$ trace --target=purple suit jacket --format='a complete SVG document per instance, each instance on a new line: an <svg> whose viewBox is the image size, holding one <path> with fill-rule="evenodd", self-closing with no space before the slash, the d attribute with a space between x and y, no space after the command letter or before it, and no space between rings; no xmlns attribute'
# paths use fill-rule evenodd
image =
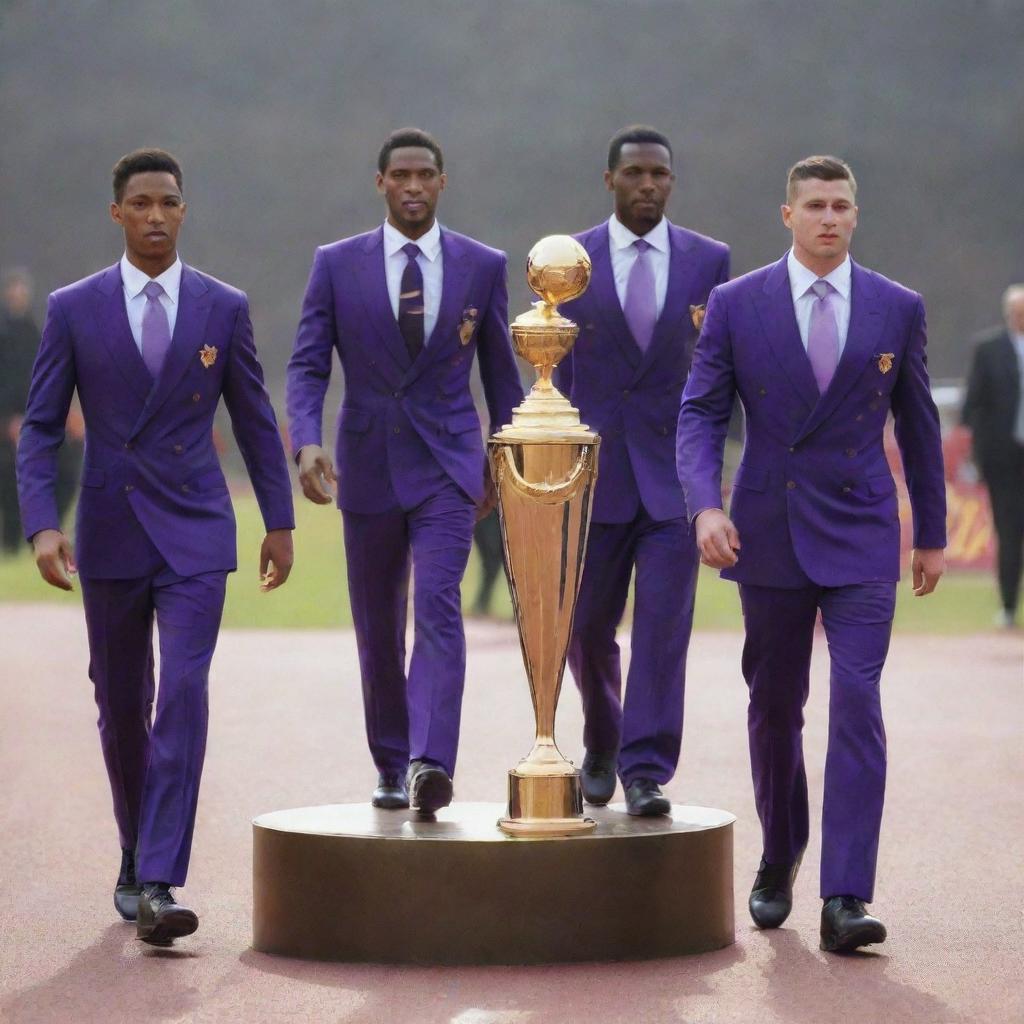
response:
<svg viewBox="0 0 1024 1024"><path fill-rule="evenodd" d="M785 258L717 288L711 297L680 411L677 435L677 463L691 519L703 509L722 506L721 477L723 448L734 395L738 394L746 414L746 442L735 480L731 512L742 544L738 564L721 575L746 584L787 588L813 583L832 587L871 581L896 581L899 577L899 528L896 491L882 443L887 414L893 413L914 516L914 546L926 548L945 547L945 492L939 422L927 379L925 312L920 295L854 263L852 270L851 313L846 343L833 380L820 397L795 318Z"/></svg>
<svg viewBox="0 0 1024 1024"><path fill-rule="evenodd" d="M592 514L593 522L630 522L636 515L641 501L651 518L661 521L684 516L687 512L675 467L674 436L681 397L697 335L689 306L705 304L712 289L729 277L729 250L726 245L681 227L669 224L670 256L668 287L664 307L647 351L642 353L629 331L616 291L610 253L607 221L576 236L590 254L593 270L589 289L579 298L559 309L580 326L580 334L570 354L557 369L556 384L580 411L582 420L601 435L599 473Z"/></svg>
<svg viewBox="0 0 1024 1024"><path fill-rule="evenodd" d="M506 423L524 394L509 337L505 254L442 227L443 282L438 321L421 354L412 362L390 305L384 268L383 227L321 247L315 255L288 373L287 399L293 452L309 444L321 445L323 407L335 349L338 353L345 377L345 394L338 416L336 444L339 507L355 512L375 514L395 506L390 473L415 475L424 450L432 454L444 472L475 502L482 501L484 461L480 424L469 386L473 355L477 354L493 433Z"/></svg>
<svg viewBox="0 0 1024 1024"><path fill-rule="evenodd" d="M57 455L72 394L77 388L86 426L85 453L77 515L76 556L80 573L97 578L132 578L145 572L155 546L174 573L184 576L236 568L235 524L231 503L212 440L214 414L222 395L231 416L233 429L254 487L267 530L294 527L291 490L286 459L254 346L246 296L241 291L183 265L178 311L172 342L158 379L154 382L133 339L126 312L119 264L51 294L18 448L18 484L25 536L60 527L54 491ZM215 361L206 368L199 356L205 345L217 349Z"/></svg>

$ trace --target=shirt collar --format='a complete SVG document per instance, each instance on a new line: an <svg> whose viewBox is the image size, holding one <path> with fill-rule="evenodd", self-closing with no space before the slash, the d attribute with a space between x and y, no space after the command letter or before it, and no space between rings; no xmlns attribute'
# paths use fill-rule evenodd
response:
<svg viewBox="0 0 1024 1024"><path fill-rule="evenodd" d="M410 239L388 222L384 222L383 233L385 252L388 257L400 252L405 245L412 242L418 246L423 256L432 262L436 261L441 249L441 235L439 222L435 219L433 225L424 235L417 239Z"/></svg>
<svg viewBox="0 0 1024 1024"><path fill-rule="evenodd" d="M146 273L135 266L129 261L126 253L121 257L120 268L125 293L130 300L137 297L143 290L150 280L154 280L161 285L165 293L172 303L177 306L182 272L182 264L180 257L176 257L175 261L170 267L157 277L151 279Z"/></svg>
<svg viewBox="0 0 1024 1024"><path fill-rule="evenodd" d="M799 261L791 248L787 256L787 265L792 294L794 301L804 296L814 283L819 280L818 276ZM849 301L850 296L852 267L851 260L848 253L842 263L822 279L829 283L845 300Z"/></svg>
<svg viewBox="0 0 1024 1024"><path fill-rule="evenodd" d="M665 254L669 254L669 236L667 219L663 216L658 223L646 234L642 236L637 235L623 224L613 212L608 222L609 234L612 246L616 249L621 250L632 246L635 241L641 237L653 248Z"/></svg>

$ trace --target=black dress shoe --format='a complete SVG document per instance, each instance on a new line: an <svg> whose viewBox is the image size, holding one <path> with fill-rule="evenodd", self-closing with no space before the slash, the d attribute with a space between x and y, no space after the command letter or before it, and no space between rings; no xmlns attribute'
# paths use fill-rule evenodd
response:
<svg viewBox="0 0 1024 1024"><path fill-rule="evenodd" d="M606 805L613 795L616 787L616 769L617 755L593 752L587 752L584 758L581 771L581 782L584 799L590 804L600 806Z"/></svg>
<svg viewBox="0 0 1024 1024"><path fill-rule="evenodd" d="M453 796L453 783L446 770L430 762L415 759L410 764L407 775L406 782L411 808L424 815L432 815L439 809L450 804Z"/></svg>
<svg viewBox="0 0 1024 1024"><path fill-rule="evenodd" d="M122 860L113 898L115 908L121 917L127 921L135 921L141 889L136 877L134 850L122 849Z"/></svg>
<svg viewBox="0 0 1024 1024"><path fill-rule="evenodd" d="M148 883L143 886L138 905L137 926L137 938L156 946L170 946L173 940L194 933L198 926L198 917L193 911L177 903L170 890L170 886L164 883Z"/></svg>
<svg viewBox="0 0 1024 1024"><path fill-rule="evenodd" d="M848 952L869 944L883 942L887 936L886 928L879 920L867 914L864 901L850 895L841 895L827 898L823 905L821 919L821 937L820 948L824 951L841 953Z"/></svg>
<svg viewBox="0 0 1024 1024"><path fill-rule="evenodd" d="M801 862L802 854L793 864L769 864L762 858L748 901L748 907L751 918L760 929L779 928L785 921L791 912L793 887Z"/></svg>
<svg viewBox="0 0 1024 1024"><path fill-rule="evenodd" d="M378 780L378 784L372 795L371 803L375 808L390 809L403 809L409 807L409 798L404 779L401 775L380 773Z"/></svg>
<svg viewBox="0 0 1024 1024"><path fill-rule="evenodd" d="M640 778L630 783L626 789L626 805L627 813L634 816L653 816L670 814L671 803L662 793L658 784L652 780Z"/></svg>

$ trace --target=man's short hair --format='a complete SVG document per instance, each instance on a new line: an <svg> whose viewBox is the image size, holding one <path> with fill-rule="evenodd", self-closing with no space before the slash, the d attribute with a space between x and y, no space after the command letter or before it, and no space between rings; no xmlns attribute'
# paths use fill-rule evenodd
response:
<svg viewBox="0 0 1024 1024"><path fill-rule="evenodd" d="M378 170L382 175L386 172L393 149L408 147L418 147L428 149L433 155L438 171L443 173L444 167L443 154L440 145L432 135L421 129L413 127L405 127L391 133L379 152L378 159Z"/></svg>
<svg viewBox="0 0 1024 1024"><path fill-rule="evenodd" d="M112 171L114 200L118 203L122 201L128 180L135 174L154 172L172 174L180 191L184 185L181 167L176 158L167 151L156 148L143 148L124 155L115 165Z"/></svg>
<svg viewBox="0 0 1024 1024"><path fill-rule="evenodd" d="M667 137L661 132L649 125L636 124L625 127L615 134L609 142L608 157L608 171L614 171L618 164L620 159L622 147L628 144L655 144L663 146L669 151L670 161L673 155L671 145Z"/></svg>
<svg viewBox="0 0 1024 1024"><path fill-rule="evenodd" d="M851 190L855 197L857 188L856 180L850 166L838 157L826 155L813 155L800 160L790 168L787 178L786 195L787 205L795 198L797 182L814 179L826 181L845 180L849 182Z"/></svg>

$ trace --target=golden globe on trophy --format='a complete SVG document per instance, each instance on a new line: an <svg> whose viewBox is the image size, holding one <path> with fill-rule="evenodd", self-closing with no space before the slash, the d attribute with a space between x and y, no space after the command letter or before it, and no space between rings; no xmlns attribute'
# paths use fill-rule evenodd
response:
<svg viewBox="0 0 1024 1024"><path fill-rule="evenodd" d="M587 541L600 438L580 421L579 413L552 383L553 370L572 348L579 327L558 313L557 306L584 293L591 275L590 259L583 247L568 235L554 235L541 239L528 254L527 280L541 300L514 321L511 330L515 351L533 365L538 375L529 395L513 413L512 422L490 439L489 448L512 598L536 720L536 737L532 750L509 774L508 814L498 822L504 832L519 836L571 835L593 829L594 821L584 818L580 772L560 754L554 740L554 721Z"/></svg>

